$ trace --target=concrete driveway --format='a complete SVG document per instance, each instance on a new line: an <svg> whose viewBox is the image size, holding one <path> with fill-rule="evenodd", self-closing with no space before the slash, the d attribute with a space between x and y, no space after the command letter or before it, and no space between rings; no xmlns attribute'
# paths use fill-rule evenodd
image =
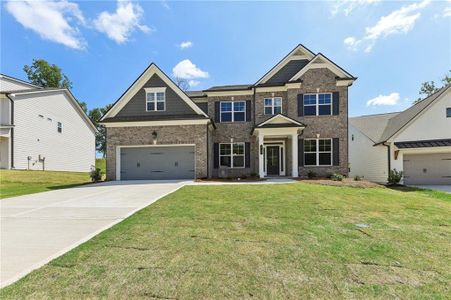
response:
<svg viewBox="0 0 451 300"><path fill-rule="evenodd" d="M19 279L28 273L70 250L139 210L188 183L184 181L129 181L127 182L109 182L68 189L52 191L0 200L1 249L0 256L0 286L3 287Z"/></svg>

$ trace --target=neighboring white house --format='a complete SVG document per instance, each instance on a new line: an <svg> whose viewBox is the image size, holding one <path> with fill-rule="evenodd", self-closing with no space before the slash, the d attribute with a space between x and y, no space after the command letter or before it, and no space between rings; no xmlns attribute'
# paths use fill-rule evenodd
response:
<svg viewBox="0 0 451 300"><path fill-rule="evenodd" d="M393 169L404 172L403 184L451 184L451 84L409 108L403 112L355 117L349 119L349 150L350 176L360 175L371 181L386 183L388 175L388 170Z"/></svg>
<svg viewBox="0 0 451 300"><path fill-rule="evenodd" d="M95 127L68 89L52 89L42 88L12 77L0 74L0 169L24 169L87 172L95 162Z"/></svg>

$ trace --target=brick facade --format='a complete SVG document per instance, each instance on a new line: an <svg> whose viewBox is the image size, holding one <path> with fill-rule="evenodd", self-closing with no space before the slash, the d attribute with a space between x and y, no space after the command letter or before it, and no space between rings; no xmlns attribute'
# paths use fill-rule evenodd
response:
<svg viewBox="0 0 451 300"><path fill-rule="evenodd" d="M185 125L181 126L151 126L129 127L107 127L107 158L106 162L107 176L107 180L116 180L116 152L117 146L148 145L153 145L153 139L152 134L155 130L157 134L157 145L190 144L195 144L195 170L196 178L203 178L208 177L207 132L207 125Z"/></svg>

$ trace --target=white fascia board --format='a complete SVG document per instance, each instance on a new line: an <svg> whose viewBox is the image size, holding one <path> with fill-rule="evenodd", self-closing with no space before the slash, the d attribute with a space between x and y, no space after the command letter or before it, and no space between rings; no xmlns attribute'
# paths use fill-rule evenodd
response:
<svg viewBox="0 0 451 300"><path fill-rule="evenodd" d="M262 126L267 124L271 124L275 119L280 118L281 118L289 122L290 123L295 124L301 126L303 126L304 125L300 123L285 116L280 114L279 114L272 117L264 122L260 124L259 124L257 128L261 127Z"/></svg>
<svg viewBox="0 0 451 300"><path fill-rule="evenodd" d="M310 69L319 68L327 68L337 75L337 76L342 77L350 78L350 80L353 80L353 76L339 68L325 56L321 54L318 54L303 68L290 79L289 81L295 81L297 80ZM326 61L326 63L321 63L315 64L315 61L319 59L323 59L322 60Z"/></svg>
<svg viewBox="0 0 451 300"><path fill-rule="evenodd" d="M158 75L171 89L175 91L177 95L189 105L195 112L208 118L208 115L199 108L178 86L163 72L154 64L152 63L148 68L134 83L107 113L102 117L101 121L107 118L114 117L131 99L144 85L154 74Z"/></svg>
<svg viewBox="0 0 451 300"><path fill-rule="evenodd" d="M302 59L305 55L305 59L311 59L315 57L315 56L312 52L301 45L299 45L294 49L289 53L289 54L276 65L256 83L256 85L264 83L268 80L284 66L290 61L294 59L301 59L301 57L301 56L296 55L292 55L295 53L299 50L305 54L302 57Z"/></svg>
<svg viewBox="0 0 451 300"><path fill-rule="evenodd" d="M211 121L208 119L201 119L199 120L173 120L151 121L143 121L121 122L111 122L99 123L107 127L131 127L154 126L171 126L190 125L209 124Z"/></svg>

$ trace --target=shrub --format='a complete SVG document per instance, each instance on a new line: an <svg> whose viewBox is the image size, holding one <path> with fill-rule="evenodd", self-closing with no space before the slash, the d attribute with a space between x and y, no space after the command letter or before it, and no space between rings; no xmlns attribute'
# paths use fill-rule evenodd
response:
<svg viewBox="0 0 451 300"><path fill-rule="evenodd" d="M395 169L389 171L388 182L389 185L392 185L399 184L403 176L403 172L402 171L398 171Z"/></svg>
<svg viewBox="0 0 451 300"><path fill-rule="evenodd" d="M311 178L315 178L317 175L314 171L310 170L309 170L307 174L307 177L311 179Z"/></svg>
<svg viewBox="0 0 451 300"><path fill-rule="evenodd" d="M94 182L98 182L102 180L102 173L100 168L92 168L91 172L90 173L91 181Z"/></svg>
<svg viewBox="0 0 451 300"><path fill-rule="evenodd" d="M333 173L330 177L331 180L336 181L342 181L344 177L344 176L338 173Z"/></svg>
<svg viewBox="0 0 451 300"><path fill-rule="evenodd" d="M354 181L359 181L363 180L364 176L357 175L354 177Z"/></svg>
<svg viewBox="0 0 451 300"><path fill-rule="evenodd" d="M253 177L257 177L257 173L253 172L249 174L251 175L249 176Z"/></svg>

